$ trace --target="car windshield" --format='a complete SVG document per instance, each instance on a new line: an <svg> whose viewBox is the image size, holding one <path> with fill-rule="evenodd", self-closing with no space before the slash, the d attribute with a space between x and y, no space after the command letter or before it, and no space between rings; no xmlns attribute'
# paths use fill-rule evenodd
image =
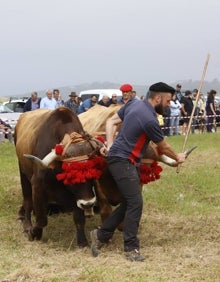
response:
<svg viewBox="0 0 220 282"><path fill-rule="evenodd" d="M13 113L13 111L6 106L2 104L0 104L0 113Z"/></svg>

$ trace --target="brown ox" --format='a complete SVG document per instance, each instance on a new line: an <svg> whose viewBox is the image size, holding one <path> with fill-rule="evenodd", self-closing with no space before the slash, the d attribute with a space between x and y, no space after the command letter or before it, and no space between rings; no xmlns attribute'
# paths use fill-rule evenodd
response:
<svg viewBox="0 0 220 282"><path fill-rule="evenodd" d="M115 206L119 204L121 200L121 195L120 195L115 182L110 173L107 167L103 171L103 173L100 178L97 182L97 193L98 201L100 208L100 213L103 220L108 216L111 211L111 206ZM112 105L108 108L98 105L96 105L87 111L79 115L79 118L82 124L84 129L92 135L95 136L100 134L105 136L105 125L108 118L109 118L120 109L121 105ZM151 141L148 147L142 160L142 164L143 163L150 167L155 161L164 163L169 166L175 167L177 166L177 162L163 154L162 155L158 153L156 144ZM184 153L188 156L195 147L192 147ZM140 183L141 188L143 183Z"/></svg>
<svg viewBox="0 0 220 282"><path fill-rule="evenodd" d="M61 107L53 111L49 110L36 110L22 114L15 128L15 143L18 160L23 197L23 203L19 211L19 218L22 219L24 232L28 234L29 240L41 240L43 229L47 224L47 216L49 204L56 204L64 212L69 212L73 211L73 215L77 231L77 244L84 247L88 243L84 232L85 220L85 215L89 215L96 201L96 197L94 189L94 181L95 177L88 177L82 181L80 180L76 183L70 181L69 178L64 178L65 182L61 181L64 174L63 165L64 163L68 166L74 162L81 161L80 165L84 165L88 163L98 159L97 155L102 145L99 141L86 135L78 118L72 111L65 107ZM32 212L35 216L35 223L33 226L31 218ZM55 152L53 149L59 143L63 144L57 146ZM56 180L58 175L61 176L60 180ZM82 177L81 173L78 178Z"/></svg>

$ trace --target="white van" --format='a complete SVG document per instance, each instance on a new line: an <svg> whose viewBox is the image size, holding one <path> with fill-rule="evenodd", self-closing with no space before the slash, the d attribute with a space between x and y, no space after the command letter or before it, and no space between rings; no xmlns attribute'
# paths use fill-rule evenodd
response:
<svg viewBox="0 0 220 282"><path fill-rule="evenodd" d="M91 97L91 95L96 95L99 102L101 100L103 96L107 95L110 99L112 96L112 94L117 94L118 100L119 101L122 97L122 92L118 89L94 89L92 90L88 90L82 91L79 93L79 97L81 97L82 101L83 101Z"/></svg>

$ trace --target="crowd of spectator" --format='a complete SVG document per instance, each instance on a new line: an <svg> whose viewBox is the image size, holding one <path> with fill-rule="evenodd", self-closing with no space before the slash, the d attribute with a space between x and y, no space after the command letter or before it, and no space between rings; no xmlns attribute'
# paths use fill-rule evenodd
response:
<svg viewBox="0 0 220 282"><path fill-rule="evenodd" d="M185 135L189 131L194 134L196 128L198 128L201 119L206 128L206 131L211 133L216 131L216 124L220 124L220 103L216 104L215 101L216 91L212 89L207 94L207 99L205 100L201 92L199 94L197 89L192 90L181 91L182 87L181 84L177 84L175 92L170 103L170 107L163 111L163 115L158 115L158 120L163 130L165 136L180 135ZM131 99L139 99L143 100L148 98L148 94L137 97L136 91L132 90L130 84L124 84L121 89L122 95L120 99L114 92L110 98L105 94L99 102L96 95L91 95L91 97L83 101L77 94L76 92L71 92L67 101L64 101L61 96L59 89L47 90L43 98L38 97L38 92L32 92L24 107L24 112L39 109L50 109L52 110L63 106L67 107L77 114L80 114L88 110L95 105L98 104L105 107L108 107L113 104L126 104ZM11 143L13 139L11 131L10 125L6 124L0 119L0 143L5 135ZM192 118L191 129L188 128L190 119L193 110L194 108L194 114Z"/></svg>
<svg viewBox="0 0 220 282"><path fill-rule="evenodd" d="M181 91L182 87L181 84L176 84L176 91L170 104L170 108L163 112L163 121L162 123L159 116L159 118L161 125L164 131L165 136L179 135L180 134L185 135L189 130L191 133L195 133L195 129L199 127L201 121L205 124L207 132L211 133L216 131L216 125L220 123L220 103L215 102L216 91L212 89L207 94L207 98L206 100L202 93L198 93L198 89L191 90ZM194 109L194 111L190 128L188 128L191 115ZM181 132L179 132L179 128L181 128Z"/></svg>
<svg viewBox="0 0 220 282"><path fill-rule="evenodd" d="M216 91L212 89L208 93L206 102L202 93L198 93L198 89L182 91L182 85L178 83L176 86L176 91L170 103L170 108L165 110L162 116L158 116L158 119L163 130L165 136L180 135L185 135L189 129L189 125L190 117L195 106L194 113L190 130L193 134L198 125L200 119L205 120L207 132L214 132L215 122L219 122L220 105L215 105L215 99ZM63 100L58 89L51 90L47 90L44 98L38 98L37 92L33 92L30 98L25 104L24 111L34 110L38 108L54 109L63 106L70 108L74 113L79 114L85 112L96 104L103 106L108 107L112 104L124 104L132 98L135 98L143 100L148 97L148 93L139 98L135 90L130 91L129 84L125 84L123 89L119 89L122 91L122 96L119 101L116 93L112 93L111 99L105 94L99 102L96 95L91 95L91 97L83 101L81 99L76 92L71 92L67 101Z"/></svg>

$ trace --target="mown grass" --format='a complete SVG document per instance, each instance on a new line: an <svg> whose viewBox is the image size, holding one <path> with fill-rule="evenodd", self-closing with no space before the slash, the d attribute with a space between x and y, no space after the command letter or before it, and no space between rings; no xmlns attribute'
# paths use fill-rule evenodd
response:
<svg viewBox="0 0 220 282"><path fill-rule="evenodd" d="M189 141L186 148L196 145L197 147L194 152L190 155L188 160L184 164L180 166L179 173L177 173L176 169L163 166L164 171L163 172L161 181L157 181L146 185L144 194L147 202L154 204L160 208L173 212L179 212L190 215L197 214L205 214L210 211L211 212L220 212L220 192L219 188L220 178L220 155L219 134L213 134L207 135L190 135ZM179 136L177 137L168 139L169 143L178 150L182 150L181 145L182 147L183 138Z"/></svg>
<svg viewBox="0 0 220 282"><path fill-rule="evenodd" d="M220 192L219 188L220 178L219 174L220 160L220 134L200 134L190 135L187 146L197 145L198 147L180 168L178 175L175 168L165 166L160 180L146 185L143 190L144 202L144 209L139 232L142 254L146 256L146 263L131 263L126 261L123 256L123 245L122 234L117 230L111 244L103 249L103 254L97 258L91 257L89 248L80 249L76 247L76 241L75 228L70 214L63 214L49 218L48 225L44 230L43 239L39 242L29 242L22 232L21 224L16 221L18 209L22 200L16 155L12 144L0 144L1 167L0 172L0 258L0 281L30 281L51 282L74 281L124 281L152 282L160 281L164 282L171 281L202 281L215 282L220 281L220 253L219 249L220 239ZM177 136L166 139L178 151L182 150L183 136ZM97 214L93 219L87 221L86 230L87 234L101 222Z"/></svg>

